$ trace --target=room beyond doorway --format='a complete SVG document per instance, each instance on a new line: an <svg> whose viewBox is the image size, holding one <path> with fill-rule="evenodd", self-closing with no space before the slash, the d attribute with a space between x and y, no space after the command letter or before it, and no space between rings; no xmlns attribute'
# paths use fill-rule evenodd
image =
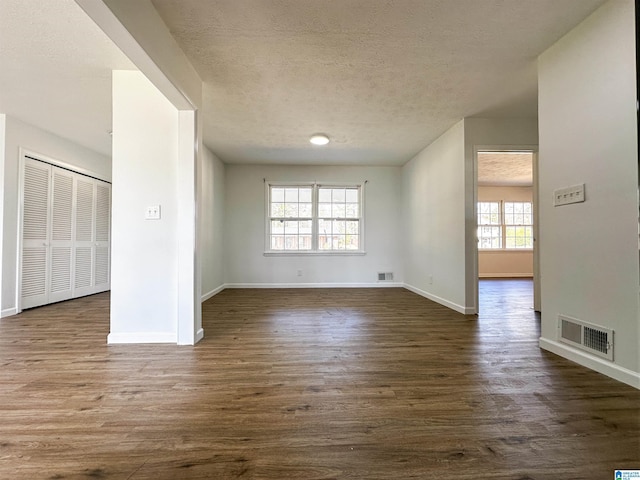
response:
<svg viewBox="0 0 640 480"><path fill-rule="evenodd" d="M532 146L527 148L504 147L477 147L475 152L476 176L475 201L477 228L476 270L478 279L485 278L533 278L533 303L539 311L539 288L537 270L538 254L535 243L537 235L537 226L535 206L537 202L536 164L537 160L536 148ZM478 311L482 308L481 292L477 288Z"/></svg>
<svg viewBox="0 0 640 480"><path fill-rule="evenodd" d="M533 152L515 152L478 152L478 187L477 191L479 264L478 271L480 277L500 278L533 277Z"/></svg>

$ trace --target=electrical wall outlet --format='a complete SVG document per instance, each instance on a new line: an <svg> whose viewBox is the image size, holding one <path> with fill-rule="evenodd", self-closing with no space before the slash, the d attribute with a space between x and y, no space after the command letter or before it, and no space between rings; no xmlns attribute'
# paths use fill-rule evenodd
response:
<svg viewBox="0 0 640 480"><path fill-rule="evenodd" d="M579 184L572 186L558 189L554 190L554 206L560 206L575 203L580 203L585 201L585 184Z"/></svg>

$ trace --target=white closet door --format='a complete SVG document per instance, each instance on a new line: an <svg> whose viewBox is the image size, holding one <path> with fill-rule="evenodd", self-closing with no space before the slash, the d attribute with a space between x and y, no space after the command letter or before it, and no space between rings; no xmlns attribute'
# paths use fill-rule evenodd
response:
<svg viewBox="0 0 640 480"><path fill-rule="evenodd" d="M51 227L50 236L50 270L51 274L49 297L49 302L55 302L72 298L72 252L73 240L72 236L73 208L73 187L75 174L58 168L52 167Z"/></svg>
<svg viewBox="0 0 640 480"><path fill-rule="evenodd" d="M51 166L26 158L24 168L23 205L23 235L21 285L22 308L28 308L48 303L48 286L50 282L48 265L50 261L49 239L50 217L51 219L50 200Z"/></svg>
<svg viewBox="0 0 640 480"><path fill-rule="evenodd" d="M96 293L110 289L110 244L111 194L111 185L104 182L96 181L95 235L94 270L94 289Z"/></svg>
<svg viewBox="0 0 640 480"><path fill-rule="evenodd" d="M94 293L93 284L94 270L93 259L95 255L94 235L95 223L95 183L92 179L80 176L76 176L75 213L75 237L74 260L75 265L74 280L74 297L86 295Z"/></svg>
<svg viewBox="0 0 640 480"><path fill-rule="evenodd" d="M21 308L28 308L104 291L110 289L110 241L111 185L101 181L29 158L25 158L22 206L23 210L23 230L21 284Z"/></svg>

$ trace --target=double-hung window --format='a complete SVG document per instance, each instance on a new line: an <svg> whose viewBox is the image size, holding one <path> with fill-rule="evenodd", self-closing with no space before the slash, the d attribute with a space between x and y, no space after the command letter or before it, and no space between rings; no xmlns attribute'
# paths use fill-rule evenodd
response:
<svg viewBox="0 0 640 480"><path fill-rule="evenodd" d="M533 215L531 202L492 201L490 202L478 202L478 249L533 249Z"/></svg>
<svg viewBox="0 0 640 480"><path fill-rule="evenodd" d="M269 207L270 213L270 249L276 251L307 251L312 249L313 197L313 187L290 186L286 187L277 187L271 186Z"/></svg>
<svg viewBox="0 0 640 480"><path fill-rule="evenodd" d="M503 202L504 208L505 240L506 248L523 249L533 249L533 219L532 206L531 202L508 202Z"/></svg>
<svg viewBox="0 0 640 480"><path fill-rule="evenodd" d="M267 221L267 253L363 253L363 185L268 184L267 193L268 216Z"/></svg>
<svg viewBox="0 0 640 480"><path fill-rule="evenodd" d="M501 211L501 202L478 202L478 247L482 249L498 249L502 248L502 234Z"/></svg>

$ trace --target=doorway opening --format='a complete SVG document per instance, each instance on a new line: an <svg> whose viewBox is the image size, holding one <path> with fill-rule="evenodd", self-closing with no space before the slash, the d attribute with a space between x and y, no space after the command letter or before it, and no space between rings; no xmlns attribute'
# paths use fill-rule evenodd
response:
<svg viewBox="0 0 640 480"><path fill-rule="evenodd" d="M533 289L530 296L532 309L540 311L540 299L537 236L537 157L536 148L488 148L477 148L475 153L476 175L475 202L477 226L476 265L476 286L478 311L488 305L481 297L487 288L479 288L479 282L483 280L530 279L522 285L528 285ZM495 291L491 298L496 299Z"/></svg>
<svg viewBox="0 0 640 480"><path fill-rule="evenodd" d="M480 300L478 320L481 332L491 332L514 339L527 340L538 339L541 334L541 318L539 313L533 310L533 278L513 278L509 279L481 278L479 284Z"/></svg>

